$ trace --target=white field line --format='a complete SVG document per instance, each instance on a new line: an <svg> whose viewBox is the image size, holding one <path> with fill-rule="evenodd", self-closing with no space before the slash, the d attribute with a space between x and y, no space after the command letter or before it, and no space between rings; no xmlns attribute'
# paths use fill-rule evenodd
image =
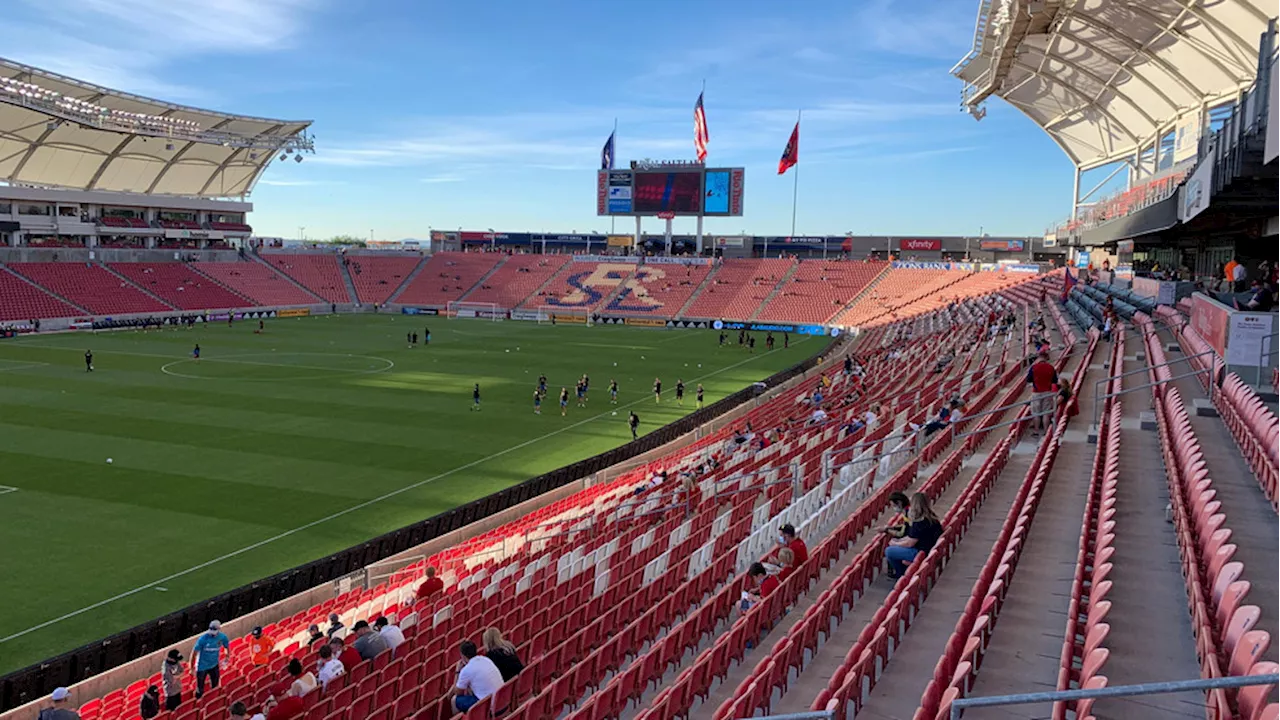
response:
<svg viewBox="0 0 1280 720"><path fill-rule="evenodd" d="M516 451L607 416L610 410L492 454L355 505L196 565L97 602L1 638L0 645L145 591L257 549L370 506ZM767 356L762 354L749 357L739 362L693 379L695 383ZM615 408L620 409L636 406L651 401L647 397ZM804 342L811 337L806 336L797 342ZM673 388L663 394L674 394Z"/></svg>

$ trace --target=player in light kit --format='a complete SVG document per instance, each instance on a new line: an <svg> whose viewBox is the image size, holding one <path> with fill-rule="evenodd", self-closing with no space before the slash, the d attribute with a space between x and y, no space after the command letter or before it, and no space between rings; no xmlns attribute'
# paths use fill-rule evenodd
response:
<svg viewBox="0 0 1280 720"><path fill-rule="evenodd" d="M567 408L569 397L568 391L566 387L562 387L560 394L560 404L562 415L563 416L567 415Z"/></svg>
<svg viewBox="0 0 1280 720"><path fill-rule="evenodd" d="M541 407L542 395L539 390L535 389L533 393L533 403L534 413L540 415L541 413Z"/></svg>
<svg viewBox="0 0 1280 720"><path fill-rule="evenodd" d="M696 405L697 409L702 409L704 402L704 390L703 385L699 383L696 389Z"/></svg>
<svg viewBox="0 0 1280 720"><path fill-rule="evenodd" d="M616 379L611 379L609 388L611 399L611 404L617 404L618 385Z"/></svg>
<svg viewBox="0 0 1280 720"><path fill-rule="evenodd" d="M662 383L660 378L655 378L653 387L653 391L655 396L655 404L660 404Z"/></svg>

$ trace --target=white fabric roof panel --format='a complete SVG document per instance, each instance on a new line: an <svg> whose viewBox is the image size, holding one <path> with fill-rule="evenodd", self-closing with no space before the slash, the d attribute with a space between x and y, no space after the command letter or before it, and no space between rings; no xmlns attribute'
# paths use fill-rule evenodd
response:
<svg viewBox="0 0 1280 720"><path fill-rule="evenodd" d="M0 101L0 181L46 187L199 197L242 197L249 194L261 174L279 152L270 148L304 133L311 121L287 121L238 116L176 105L99 87L34 68L0 59L0 78L9 78L114 110L185 119L198 123L204 131L218 131L256 139L259 146L252 149L175 137L158 137L97 128L64 120L51 129L50 124L60 118L36 108Z"/></svg>
<svg viewBox="0 0 1280 720"><path fill-rule="evenodd" d="M973 50L952 72L967 83L965 104L974 109L992 94L1006 100L1043 128L1078 166L1093 166L1126 157L1185 114L1230 96L1247 86L1256 76L1259 39L1277 8L1272 0L982 0Z"/></svg>

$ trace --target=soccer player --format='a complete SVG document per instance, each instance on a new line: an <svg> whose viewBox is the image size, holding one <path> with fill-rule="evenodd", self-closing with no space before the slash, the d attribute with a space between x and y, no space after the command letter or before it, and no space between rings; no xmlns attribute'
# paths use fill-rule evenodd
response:
<svg viewBox="0 0 1280 720"><path fill-rule="evenodd" d="M784 349L788 349L789 347L789 333L784 331Z"/></svg>
<svg viewBox="0 0 1280 720"><path fill-rule="evenodd" d="M696 389L696 405L697 409L702 409L704 402L704 390L703 385L699 383Z"/></svg>
<svg viewBox="0 0 1280 720"><path fill-rule="evenodd" d="M198 343L193 347L192 356L195 361L199 361L201 353L201 349Z"/></svg>
<svg viewBox="0 0 1280 720"><path fill-rule="evenodd" d="M541 413L540 406L541 408L542 395L539 390L535 389L533 396L533 406L535 414L540 415Z"/></svg>
<svg viewBox="0 0 1280 720"><path fill-rule="evenodd" d="M754 349L756 341L755 336L748 336L748 347L751 353L754 353Z"/></svg>
<svg viewBox="0 0 1280 720"><path fill-rule="evenodd" d="M406 336L406 344L411 347L413 342L412 333L407 331Z"/></svg>
<svg viewBox="0 0 1280 720"><path fill-rule="evenodd" d="M564 417L567 413L567 406L569 397L567 387L562 387L559 398L562 415Z"/></svg>
<svg viewBox="0 0 1280 720"><path fill-rule="evenodd" d="M412 333L411 338L412 345L416 346L418 342L418 334L416 333Z"/></svg>
<svg viewBox="0 0 1280 720"><path fill-rule="evenodd" d="M638 433L639 417L633 410L629 413L628 424L634 441L638 438Z"/></svg>
<svg viewBox="0 0 1280 720"><path fill-rule="evenodd" d="M617 399L618 387L616 379L611 379L609 389L610 394L611 398L611 404L617 404Z"/></svg>
<svg viewBox="0 0 1280 720"><path fill-rule="evenodd" d="M677 402L682 408L683 404L684 391L685 387L682 379L678 378L677 383L675 389Z"/></svg>
<svg viewBox="0 0 1280 720"><path fill-rule="evenodd" d="M474 411L480 410L480 405L481 401L480 390L478 383L475 383L473 390L473 405L471 409Z"/></svg>
<svg viewBox="0 0 1280 720"><path fill-rule="evenodd" d="M85 355L86 372L92 372L94 368L92 363L93 361L93 355L91 350L86 350Z"/></svg>
<svg viewBox="0 0 1280 720"><path fill-rule="evenodd" d="M577 407L585 407L585 393L583 383L581 379L575 384L575 391L577 399Z"/></svg>
<svg viewBox="0 0 1280 720"><path fill-rule="evenodd" d="M662 384L660 378L655 378L653 387L653 391L655 396L655 404L660 404L660 400Z"/></svg>
<svg viewBox="0 0 1280 720"><path fill-rule="evenodd" d="M262 334L265 328L265 324L264 320L260 319L259 322L259 326L256 334Z"/></svg>
<svg viewBox="0 0 1280 720"><path fill-rule="evenodd" d="M726 337L725 331L721 330L719 334L719 346L722 347L725 345Z"/></svg>
<svg viewBox="0 0 1280 720"><path fill-rule="evenodd" d="M425 346L429 345L431 337L431 333L430 332L429 327L424 327L424 334L423 336L424 340L423 344Z"/></svg>
<svg viewBox="0 0 1280 720"><path fill-rule="evenodd" d="M538 379L538 389L540 393L545 396L547 393L547 378L545 374L541 374Z"/></svg>
<svg viewBox="0 0 1280 720"><path fill-rule="evenodd" d="M766 338L766 349L771 352L774 348L775 342L772 332L768 332Z"/></svg>

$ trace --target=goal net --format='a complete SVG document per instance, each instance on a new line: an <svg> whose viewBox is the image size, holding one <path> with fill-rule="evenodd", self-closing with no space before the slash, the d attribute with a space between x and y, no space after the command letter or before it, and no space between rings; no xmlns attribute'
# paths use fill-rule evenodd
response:
<svg viewBox="0 0 1280 720"><path fill-rule="evenodd" d="M448 318L477 318L497 321L506 319L507 313L495 303L449 301L446 309Z"/></svg>
<svg viewBox="0 0 1280 720"><path fill-rule="evenodd" d="M542 305L537 308L539 324L558 324L593 325L590 308L575 308L552 305Z"/></svg>

